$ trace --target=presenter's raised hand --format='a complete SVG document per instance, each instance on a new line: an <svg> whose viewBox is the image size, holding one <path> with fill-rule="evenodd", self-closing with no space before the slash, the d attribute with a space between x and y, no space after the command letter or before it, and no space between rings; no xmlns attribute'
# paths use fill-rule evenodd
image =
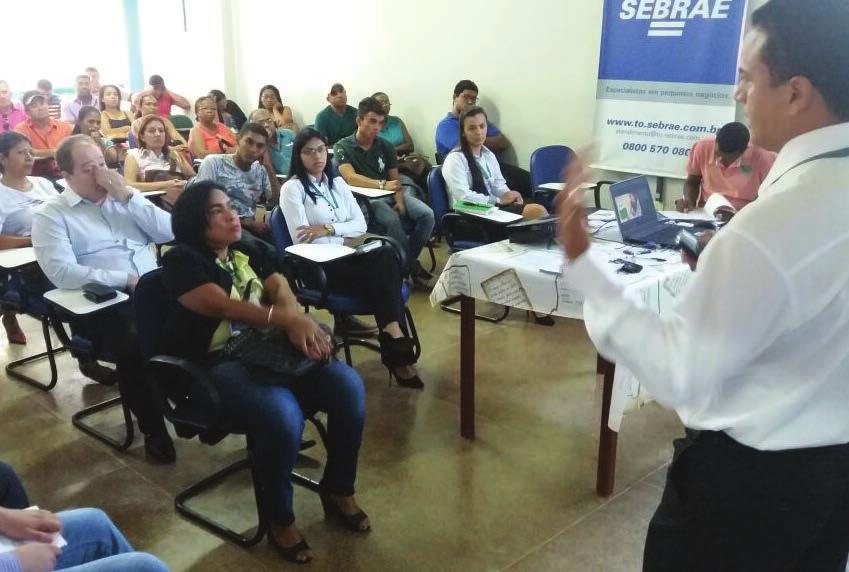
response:
<svg viewBox="0 0 849 572"><path fill-rule="evenodd" d="M587 181L589 174L589 158L593 150L593 146L587 146L579 151L570 163L564 176L564 190L555 196L554 204L560 217L559 230L559 237L568 259L575 259L582 255L590 246L590 236L588 231L584 201L585 192L581 187Z"/></svg>

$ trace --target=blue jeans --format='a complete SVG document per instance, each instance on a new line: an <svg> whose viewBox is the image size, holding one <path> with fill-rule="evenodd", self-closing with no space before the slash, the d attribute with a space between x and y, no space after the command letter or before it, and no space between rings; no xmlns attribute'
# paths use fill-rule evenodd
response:
<svg viewBox="0 0 849 572"><path fill-rule="evenodd" d="M293 502L293 486L290 478L299 451L304 425L304 412L325 411L328 417L327 458L321 485L324 490L340 496L354 495L354 485L365 414L365 394L362 379L356 371L342 362L334 361L290 386L279 385L274 372L261 369L250 369L235 361L222 361L212 366L209 374L229 409L229 415L238 428L246 432L253 445L253 453L270 520L277 525L286 526L294 522Z"/></svg>
<svg viewBox="0 0 849 572"><path fill-rule="evenodd" d="M429 205L417 198L415 193L411 187L404 185L404 202L406 210L405 216L401 217L393 207L395 201L393 196L371 202L375 221L380 227L373 232L383 232L399 242L406 249L409 268L415 268L419 255L431 236L435 221L434 214Z"/></svg>
<svg viewBox="0 0 849 572"><path fill-rule="evenodd" d="M58 512L62 525L62 535L69 544L63 548L55 569L79 572L107 572L117 570L129 572L168 572L168 567L154 556L144 553L134 552L131 545L103 511L90 508Z"/></svg>

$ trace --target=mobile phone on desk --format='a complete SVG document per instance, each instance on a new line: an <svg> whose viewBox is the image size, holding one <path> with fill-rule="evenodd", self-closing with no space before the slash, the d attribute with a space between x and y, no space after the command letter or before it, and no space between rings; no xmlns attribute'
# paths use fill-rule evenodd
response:
<svg viewBox="0 0 849 572"><path fill-rule="evenodd" d="M679 233L677 238L677 242L681 249L687 252L696 259L698 259L703 249L703 245L699 241L697 235L683 228Z"/></svg>
<svg viewBox="0 0 849 572"><path fill-rule="evenodd" d="M95 282L83 284L82 289L83 296L87 299L95 303L101 303L112 299L116 297L117 293L115 289Z"/></svg>

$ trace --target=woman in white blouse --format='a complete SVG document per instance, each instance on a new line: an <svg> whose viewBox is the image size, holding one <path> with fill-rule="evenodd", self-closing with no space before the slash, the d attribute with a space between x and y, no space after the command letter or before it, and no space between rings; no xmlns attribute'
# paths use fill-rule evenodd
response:
<svg viewBox="0 0 849 572"><path fill-rule="evenodd" d="M44 178L31 176L34 160L31 143L27 137L14 131L0 133L0 222L0 249L8 249L32 246L31 236L32 214L36 207L58 194L52 183ZM1 319L10 343L26 344L26 337L18 322L14 312L5 312ZM41 284L43 280L39 272L30 279ZM1 277L5 281L9 277Z"/></svg>
<svg viewBox="0 0 849 572"><path fill-rule="evenodd" d="M196 174L192 166L177 152L171 146L171 140L165 123L159 116L150 115L143 118L139 126L138 148L129 150L124 164L124 178L129 185L143 192L165 191L165 202L172 205L185 186L186 180Z"/></svg>
<svg viewBox="0 0 849 572"><path fill-rule="evenodd" d="M348 186L341 177L333 177L332 167L328 159L326 139L315 129L305 128L298 134L293 143L290 177L281 190L280 206L293 243L330 243L343 244L366 232L366 224L362 212ZM384 247L324 266L329 286L334 290L365 297L371 302L378 327L382 361L400 386L421 389L423 385L413 365L416 361L412 340L406 336L401 326L404 316L401 295L401 271L392 247Z"/></svg>
<svg viewBox="0 0 849 572"><path fill-rule="evenodd" d="M476 204L497 206L503 209L522 214L525 219L538 218L547 214L546 208L536 204L525 204L522 196L519 192L509 189L503 176L495 154L484 146L487 128L487 115L481 107L474 106L463 112L459 117L460 133L459 145L446 156L441 170L451 200Z"/></svg>

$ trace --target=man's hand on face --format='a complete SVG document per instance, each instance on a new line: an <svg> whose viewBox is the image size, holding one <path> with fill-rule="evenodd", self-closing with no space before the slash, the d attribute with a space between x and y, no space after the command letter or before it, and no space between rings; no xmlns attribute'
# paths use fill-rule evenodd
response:
<svg viewBox="0 0 849 572"><path fill-rule="evenodd" d="M124 204L130 199L132 193L126 184L124 179L120 174L105 167L95 167L95 179L98 185L107 191L110 196Z"/></svg>

